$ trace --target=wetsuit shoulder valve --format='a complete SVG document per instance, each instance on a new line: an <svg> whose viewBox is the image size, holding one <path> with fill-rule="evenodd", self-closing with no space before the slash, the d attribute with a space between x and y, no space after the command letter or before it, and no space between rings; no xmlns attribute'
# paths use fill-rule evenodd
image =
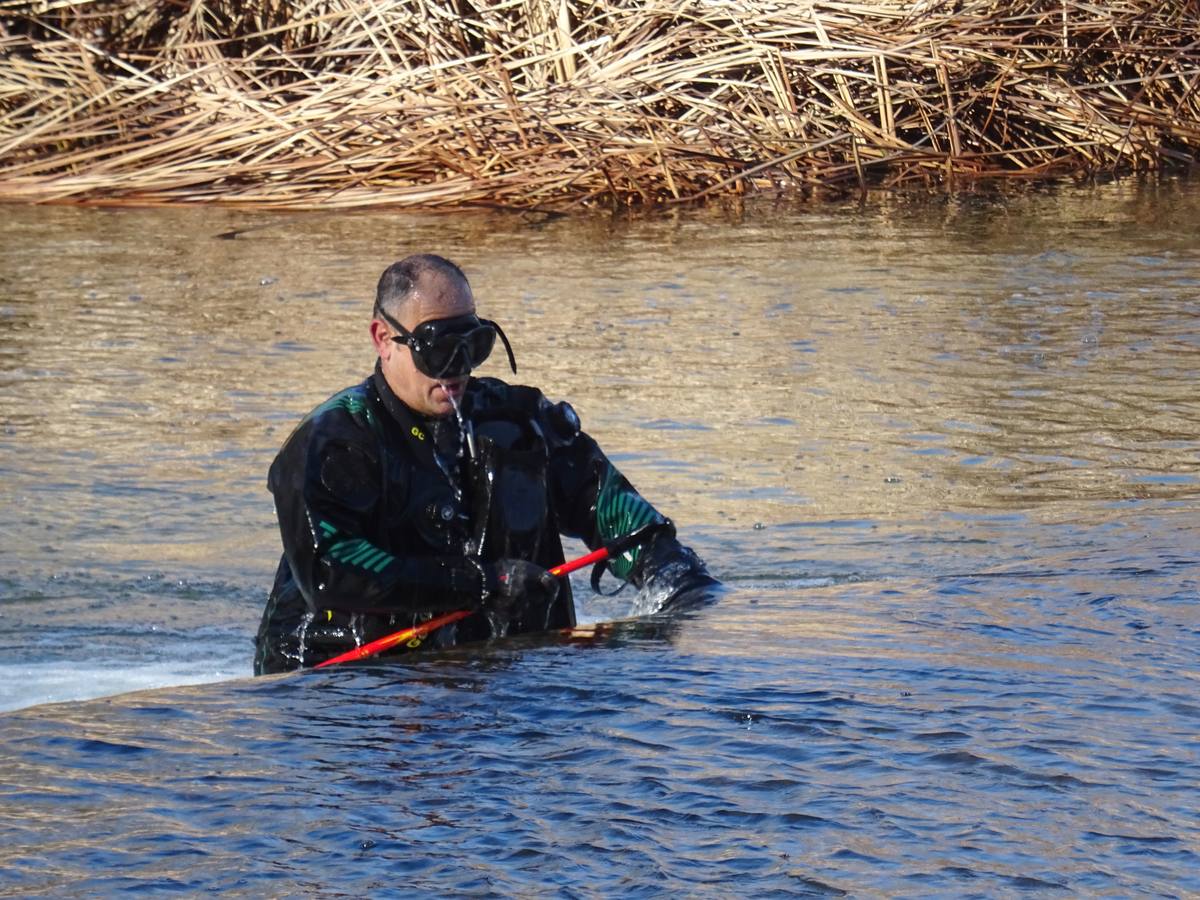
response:
<svg viewBox="0 0 1200 900"><path fill-rule="evenodd" d="M550 419L554 426L556 434L560 437L568 439L573 438L580 433L582 426L578 415L572 406L565 400L550 406L551 413Z"/></svg>

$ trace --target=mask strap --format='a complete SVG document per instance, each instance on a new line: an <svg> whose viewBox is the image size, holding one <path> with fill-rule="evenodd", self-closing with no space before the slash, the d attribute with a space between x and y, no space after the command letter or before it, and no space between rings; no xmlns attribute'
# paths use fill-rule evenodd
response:
<svg viewBox="0 0 1200 900"><path fill-rule="evenodd" d="M482 319L480 321L489 325L494 328L502 340L507 353L511 369L514 375L517 373L517 369L514 354L509 341L501 327L495 321Z"/></svg>
<svg viewBox="0 0 1200 900"><path fill-rule="evenodd" d="M406 345L411 347L410 342L414 340L424 344L423 340L407 330L396 320L381 307L377 307L376 311L377 315L385 321L392 329L398 333Z"/></svg>

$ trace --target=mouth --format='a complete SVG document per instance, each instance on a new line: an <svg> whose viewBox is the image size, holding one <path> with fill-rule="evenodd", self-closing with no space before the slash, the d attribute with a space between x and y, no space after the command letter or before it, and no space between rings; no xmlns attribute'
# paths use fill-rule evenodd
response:
<svg viewBox="0 0 1200 900"><path fill-rule="evenodd" d="M467 381L466 377L456 378L438 382L438 386L447 397L457 399L461 397L465 392Z"/></svg>

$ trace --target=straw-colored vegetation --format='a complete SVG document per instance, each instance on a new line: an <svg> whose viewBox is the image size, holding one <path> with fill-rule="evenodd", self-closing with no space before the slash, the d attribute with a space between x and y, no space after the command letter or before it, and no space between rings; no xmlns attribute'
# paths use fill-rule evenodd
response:
<svg viewBox="0 0 1200 900"><path fill-rule="evenodd" d="M873 185L976 183L979 179L1055 177L1191 166L1200 155L1200 0L885 0L797 2L753 0L265 0L249 4L231 0L51 0L0 4L0 199L116 203L223 202L285 207L438 206L489 203L520 207L659 204L756 191L856 190Z"/></svg>

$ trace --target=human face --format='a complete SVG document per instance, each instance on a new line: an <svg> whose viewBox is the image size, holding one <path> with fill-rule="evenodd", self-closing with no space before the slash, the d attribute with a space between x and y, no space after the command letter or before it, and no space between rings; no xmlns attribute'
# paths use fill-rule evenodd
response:
<svg viewBox="0 0 1200 900"><path fill-rule="evenodd" d="M371 335L378 354L385 379L396 396L416 414L428 417L441 417L451 414L464 393L469 375L464 374L449 378L437 379L422 372L415 363L411 349L403 343L393 341L392 337L403 337L381 317L371 321ZM438 273L427 273L418 282L397 322L407 331L412 332L425 322L475 315L475 303L468 284L458 279Z"/></svg>
<svg viewBox="0 0 1200 900"><path fill-rule="evenodd" d="M429 376L440 380L468 373L483 363L491 354L499 328L495 323L472 316L433 320L423 323L413 333L406 329L383 309L377 309L375 314L396 332L389 340L409 347L417 369Z"/></svg>

